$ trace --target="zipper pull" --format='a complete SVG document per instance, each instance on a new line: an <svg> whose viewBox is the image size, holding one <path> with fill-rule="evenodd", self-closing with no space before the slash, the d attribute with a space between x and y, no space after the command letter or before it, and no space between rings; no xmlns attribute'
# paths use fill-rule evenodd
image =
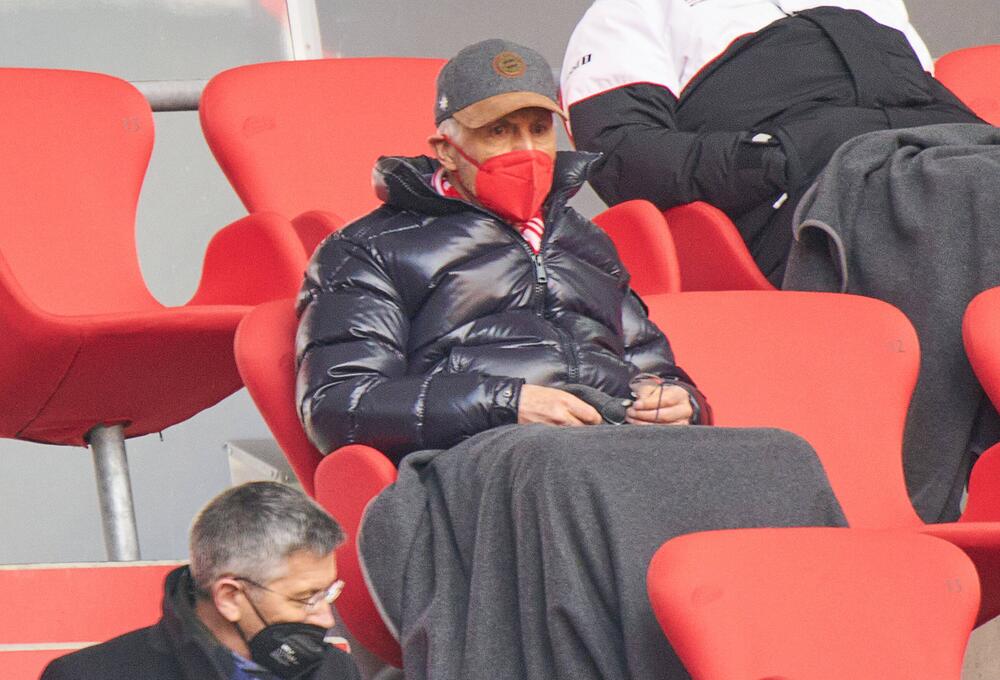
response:
<svg viewBox="0 0 1000 680"><path fill-rule="evenodd" d="M547 282L547 274L542 256L540 253L534 253L533 258L535 273L536 283L543 284Z"/></svg>

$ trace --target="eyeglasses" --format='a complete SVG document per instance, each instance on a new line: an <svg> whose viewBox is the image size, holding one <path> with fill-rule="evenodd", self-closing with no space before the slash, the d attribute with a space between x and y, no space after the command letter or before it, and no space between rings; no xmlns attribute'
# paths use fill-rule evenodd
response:
<svg viewBox="0 0 1000 680"><path fill-rule="evenodd" d="M654 374L646 373L639 373L632 378L629 382L629 386L633 397L638 398L652 394L652 391L658 389L657 405L654 415L654 420L658 421L658 416L663 393L666 382L662 377Z"/></svg>
<svg viewBox="0 0 1000 680"><path fill-rule="evenodd" d="M308 598L302 599L290 597L267 587L251 579L244 577L234 577L236 580L244 582L255 587L278 595L289 601L294 602L300 605L309 613L315 612L319 608L321 604L331 605L341 594L345 586L345 582L339 579L335 581L326 589L315 594Z"/></svg>

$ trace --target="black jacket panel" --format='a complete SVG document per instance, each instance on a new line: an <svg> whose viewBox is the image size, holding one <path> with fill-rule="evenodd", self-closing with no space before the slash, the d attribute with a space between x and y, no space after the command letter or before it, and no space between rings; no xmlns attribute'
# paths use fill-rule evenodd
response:
<svg viewBox="0 0 1000 680"><path fill-rule="evenodd" d="M165 652L161 631L154 626L129 633L97 646L87 648L53 660L44 671L41 680L114 680L120 678L140 680L187 680L177 660L172 654ZM225 676L207 674L204 678L220 678Z"/></svg>
<svg viewBox="0 0 1000 680"><path fill-rule="evenodd" d="M791 222L797 200L815 179L840 144L862 133L891 128L944 123L982 122L924 70L903 34L856 11L824 7L798 13L737 41L693 79L676 99L666 88L642 83L612 90L575 104L569 109L577 148L605 153L592 181L597 192L610 204L634 198L648 199L664 208L700 199L717 206L734 220L757 263L772 282L779 285L791 240ZM790 198L773 207L783 192Z"/></svg>
<svg viewBox="0 0 1000 680"><path fill-rule="evenodd" d="M640 302L629 292L627 275L607 234L565 205L584 180L593 155L573 153L558 155L553 188L544 207L546 229L538 257L513 227L486 210L460 200L441 197L427 183L437 164L426 158L383 158L376 167L387 198L385 205L327 239L313 256L299 301L298 390L301 417L309 437L325 453L350 442L373 445L397 460L407 452L424 448L446 448L483 430L516 421L521 385L583 383L613 395L627 396L630 376L642 371L690 380L674 363L665 336L649 321Z"/></svg>
<svg viewBox="0 0 1000 680"><path fill-rule="evenodd" d="M212 634L197 618L194 611L192 584L187 566L172 571L166 578L162 618L156 625L128 633L101 644L86 648L53 660L42 673L41 680L230 680L236 669L232 653L217 642ZM331 646L320 666L302 680L360 680L360 674L349 655Z"/></svg>

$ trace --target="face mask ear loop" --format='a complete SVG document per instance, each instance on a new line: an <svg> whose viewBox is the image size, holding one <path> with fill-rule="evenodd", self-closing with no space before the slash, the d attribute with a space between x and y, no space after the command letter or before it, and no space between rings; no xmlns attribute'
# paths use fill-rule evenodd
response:
<svg viewBox="0 0 1000 680"><path fill-rule="evenodd" d="M466 160L478 169L481 165L468 155L461 147L456 144L450 136L443 134L442 137ZM464 183L457 172L455 173L448 172L449 180L455 185L459 186L466 195L470 197L476 196L475 192L471 191Z"/></svg>
<svg viewBox="0 0 1000 680"><path fill-rule="evenodd" d="M240 588L240 591L247 600L255 614L266 627L270 625L260 612L249 595L245 588ZM232 622L242 640L246 644L249 650L250 641L242 629L238 622Z"/></svg>
<svg viewBox="0 0 1000 680"><path fill-rule="evenodd" d="M248 638L242 629L238 622L233 622L233 625L242 641L243 641L249 651L250 646L250 642Z"/></svg>
<svg viewBox="0 0 1000 680"><path fill-rule="evenodd" d="M457 144L454 141L449 135L443 134L442 136L448 143L451 146L467 161L478 169L482 165L474 159Z"/></svg>

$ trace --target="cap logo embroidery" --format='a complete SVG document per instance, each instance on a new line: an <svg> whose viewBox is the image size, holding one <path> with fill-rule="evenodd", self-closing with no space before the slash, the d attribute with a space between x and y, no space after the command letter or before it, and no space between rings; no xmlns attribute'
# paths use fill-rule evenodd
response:
<svg viewBox="0 0 1000 680"><path fill-rule="evenodd" d="M499 54L493 59L492 66L495 72L500 75L507 78L517 78L523 76L526 71L526 64L522 56L512 51L504 51Z"/></svg>
<svg viewBox="0 0 1000 680"><path fill-rule="evenodd" d="M438 103L439 109L443 111L447 111L449 102L446 95L442 95Z"/></svg>

